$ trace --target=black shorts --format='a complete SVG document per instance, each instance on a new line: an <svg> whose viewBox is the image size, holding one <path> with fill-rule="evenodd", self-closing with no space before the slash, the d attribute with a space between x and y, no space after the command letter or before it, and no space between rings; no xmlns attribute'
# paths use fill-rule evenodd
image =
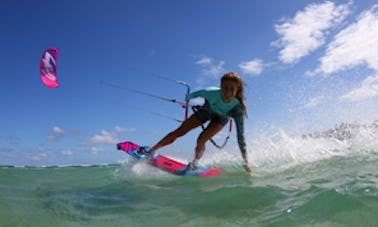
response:
<svg viewBox="0 0 378 227"><path fill-rule="evenodd" d="M194 113L197 118L204 123L208 121L209 120L213 122L219 123L224 126L228 123L229 119L228 117L213 113L206 106L200 106L202 107L198 108L196 112Z"/></svg>

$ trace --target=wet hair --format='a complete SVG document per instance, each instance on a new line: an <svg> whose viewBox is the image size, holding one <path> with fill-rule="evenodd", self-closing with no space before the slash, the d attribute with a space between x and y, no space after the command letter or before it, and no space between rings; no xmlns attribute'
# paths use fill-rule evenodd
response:
<svg viewBox="0 0 378 227"><path fill-rule="evenodd" d="M238 90L236 96L236 97L239 101L241 105L241 107L245 115L246 116L247 116L247 112L245 103L244 90L244 83L242 79L237 73L233 72L228 72L224 74L221 79L221 87L225 81L232 81L236 82L238 86Z"/></svg>

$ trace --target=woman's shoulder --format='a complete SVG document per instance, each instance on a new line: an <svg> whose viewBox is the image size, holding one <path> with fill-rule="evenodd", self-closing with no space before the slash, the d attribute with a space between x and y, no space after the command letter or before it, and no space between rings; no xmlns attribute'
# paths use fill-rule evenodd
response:
<svg viewBox="0 0 378 227"><path fill-rule="evenodd" d="M210 86L212 87L208 87L203 90L205 90L209 92L217 92L221 90L220 88L215 86Z"/></svg>

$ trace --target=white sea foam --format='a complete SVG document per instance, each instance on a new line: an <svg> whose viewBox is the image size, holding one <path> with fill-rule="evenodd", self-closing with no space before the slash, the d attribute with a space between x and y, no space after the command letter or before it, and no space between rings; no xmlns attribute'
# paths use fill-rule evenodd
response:
<svg viewBox="0 0 378 227"><path fill-rule="evenodd" d="M378 153L378 122L368 125L342 124L333 129L325 131L312 133L304 135L293 135L288 133L282 129L278 129L276 132L268 134L262 134L257 137L248 137L247 141L249 161L253 168L262 171L273 172L280 171L300 165L327 159L338 156L376 156ZM237 145L234 141L223 150L210 149L203 161L204 164L219 164L240 166L242 159Z"/></svg>

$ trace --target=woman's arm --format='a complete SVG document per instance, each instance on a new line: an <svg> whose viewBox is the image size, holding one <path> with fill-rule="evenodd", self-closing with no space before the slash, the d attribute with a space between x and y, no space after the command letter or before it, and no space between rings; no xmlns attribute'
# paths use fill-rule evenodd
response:
<svg viewBox="0 0 378 227"><path fill-rule="evenodd" d="M250 174L251 172L251 170L249 166L248 159L247 148L245 140L244 131L244 119L245 117L243 112L240 107L236 110L232 112L234 113L232 113L236 127L237 131L237 138L239 147L242 155L243 161L243 166L248 173Z"/></svg>

